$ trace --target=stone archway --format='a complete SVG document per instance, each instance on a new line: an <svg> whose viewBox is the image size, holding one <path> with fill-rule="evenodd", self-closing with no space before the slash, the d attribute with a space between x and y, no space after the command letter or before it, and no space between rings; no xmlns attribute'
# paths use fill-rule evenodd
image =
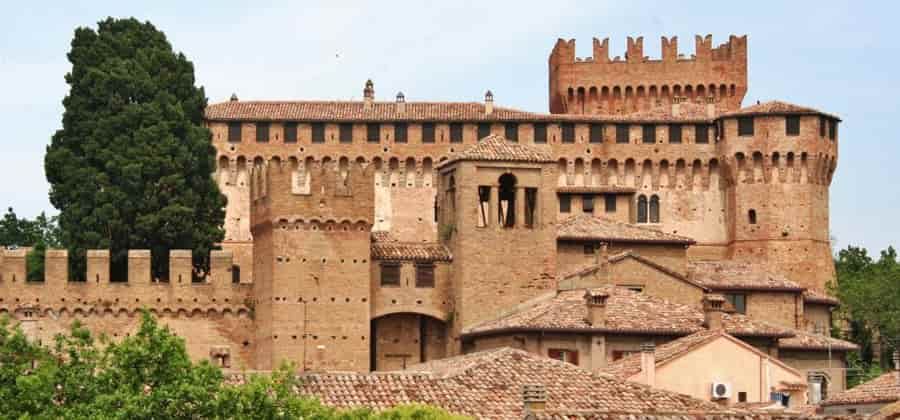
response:
<svg viewBox="0 0 900 420"><path fill-rule="evenodd" d="M445 322L430 315L411 312L395 312L371 319L370 366L372 370L382 371L401 370L416 364L445 357L447 353L447 326Z"/></svg>

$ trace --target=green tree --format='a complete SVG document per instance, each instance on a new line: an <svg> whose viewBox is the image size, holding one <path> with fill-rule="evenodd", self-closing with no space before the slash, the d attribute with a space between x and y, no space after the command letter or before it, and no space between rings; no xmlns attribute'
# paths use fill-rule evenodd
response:
<svg viewBox="0 0 900 420"><path fill-rule="evenodd" d="M47 246L52 248L61 247L61 240L57 221L57 217L47 217L43 212L33 220L18 217L11 206L0 221L0 246L25 246L23 247L35 246L38 242L42 242Z"/></svg>
<svg viewBox="0 0 900 420"><path fill-rule="evenodd" d="M208 252L225 237L223 230L225 199L212 178L215 162L210 131L203 126L202 116L207 102L203 89L195 86L193 65L182 53L175 53L163 33L148 22L109 18L99 23L96 31L90 28L76 28L68 57L73 67L65 78L71 89L64 99L63 127L54 134L45 157L45 171L51 187L50 200L60 211L59 222L63 241L70 250L73 275L83 276L85 249L110 249L114 279L124 279L128 249L151 249L154 276L167 278L169 249L193 249L196 269L205 272L208 267Z"/></svg>

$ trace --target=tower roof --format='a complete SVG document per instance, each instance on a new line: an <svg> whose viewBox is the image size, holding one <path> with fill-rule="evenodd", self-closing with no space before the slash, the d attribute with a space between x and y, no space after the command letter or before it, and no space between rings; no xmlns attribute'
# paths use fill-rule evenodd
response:
<svg viewBox="0 0 900 420"><path fill-rule="evenodd" d="M537 146L524 145L511 142L501 136L492 134L480 140L478 144L472 146L460 152L450 155L448 159L438 164L439 168L455 162L464 161L493 161L516 162L539 163L551 163L555 161L548 150Z"/></svg>
<svg viewBox="0 0 900 420"><path fill-rule="evenodd" d="M768 101L739 109L735 111L722 114L720 117L753 116L756 115L823 115L840 121L840 118L836 115L825 113L816 109L785 102L781 101Z"/></svg>

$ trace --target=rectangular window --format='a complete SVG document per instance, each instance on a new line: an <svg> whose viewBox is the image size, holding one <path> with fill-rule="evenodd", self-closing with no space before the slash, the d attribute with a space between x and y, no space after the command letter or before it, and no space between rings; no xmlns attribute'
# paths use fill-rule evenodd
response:
<svg viewBox="0 0 900 420"><path fill-rule="evenodd" d="M583 212L586 213L593 214L594 208L594 196L590 195L585 195L583 196L582 197L582 204Z"/></svg>
<svg viewBox="0 0 900 420"><path fill-rule="evenodd" d="M381 266L381 287L400 287L400 264L394 263L382 263Z"/></svg>
<svg viewBox="0 0 900 420"><path fill-rule="evenodd" d="M242 132L242 122L228 122L228 142L237 143L241 142Z"/></svg>
<svg viewBox="0 0 900 420"><path fill-rule="evenodd" d="M261 143L265 143L269 141L269 133L270 123L266 122L257 122L256 125L256 142Z"/></svg>
<svg viewBox="0 0 900 420"><path fill-rule="evenodd" d="M576 365L578 365L578 352L574 350L564 349L548 349L548 358L554 359Z"/></svg>
<svg viewBox="0 0 900 420"><path fill-rule="evenodd" d="M798 136L800 133L800 116L786 116L786 136Z"/></svg>
<svg viewBox="0 0 900 420"><path fill-rule="evenodd" d="M723 295L732 305L738 313L746 314L746 294L732 293L727 293Z"/></svg>
<svg viewBox="0 0 900 420"><path fill-rule="evenodd" d="M585 244L583 247L583 251L584 255L593 255L595 249L594 244Z"/></svg>
<svg viewBox="0 0 900 420"><path fill-rule="evenodd" d="M606 194L605 196L604 194L605 206L605 212L608 213L612 213L616 212L616 195L612 194Z"/></svg>
<svg viewBox="0 0 900 420"><path fill-rule="evenodd" d="M479 217L477 227L483 227L487 226L488 216L490 213L490 202L491 186L478 186L479 212Z"/></svg>
<svg viewBox="0 0 900 420"><path fill-rule="evenodd" d="M297 122L285 122L283 126L283 135L284 143L297 143Z"/></svg>
<svg viewBox="0 0 900 420"><path fill-rule="evenodd" d="M828 129L829 133L828 131L829 138L830 140L834 140L836 139L837 131L837 126L838 124L836 120L831 119L830 121L829 119Z"/></svg>
<svg viewBox="0 0 900 420"><path fill-rule="evenodd" d="M435 284L434 277L435 264L416 264L416 288L433 288Z"/></svg>
<svg viewBox="0 0 900 420"><path fill-rule="evenodd" d="M325 143L325 124L320 122L311 124L312 138L313 143Z"/></svg>
<svg viewBox="0 0 900 420"><path fill-rule="evenodd" d="M637 351L636 351L635 351L614 350L613 352L612 350L612 360L615 361L619 360L631 354L637 353Z"/></svg>
<svg viewBox="0 0 900 420"><path fill-rule="evenodd" d="M559 205L560 213L570 213L571 209L571 196L569 195L560 195L559 198Z"/></svg>
<svg viewBox="0 0 900 420"><path fill-rule="evenodd" d="M754 117L738 117L738 136L754 136Z"/></svg>
<svg viewBox="0 0 900 420"><path fill-rule="evenodd" d="M695 143L701 144L705 144L709 143L709 130L707 125L697 124L695 127Z"/></svg>
<svg viewBox="0 0 900 420"><path fill-rule="evenodd" d="M547 124L543 123L534 123L534 143L547 143Z"/></svg>
<svg viewBox="0 0 900 420"><path fill-rule="evenodd" d="M463 123L450 123L450 143L463 143Z"/></svg>
<svg viewBox="0 0 900 420"><path fill-rule="evenodd" d="M505 137L509 140L514 142L518 142L518 138L519 124L517 123L511 122L505 124Z"/></svg>
<svg viewBox="0 0 900 420"><path fill-rule="evenodd" d="M738 392L738 402L747 402L747 392L745 392L741 391L743 392Z"/></svg>
<svg viewBox="0 0 900 420"><path fill-rule="evenodd" d="M435 143L435 124L430 122L422 123L422 143Z"/></svg>
<svg viewBox="0 0 900 420"><path fill-rule="evenodd" d="M616 124L616 143L624 144L629 143L629 126L626 124Z"/></svg>
<svg viewBox="0 0 900 420"><path fill-rule="evenodd" d="M642 293L644 288L643 286L639 285L634 285L618 284L617 287L621 287L637 293Z"/></svg>
<svg viewBox="0 0 900 420"><path fill-rule="evenodd" d="M491 134L491 124L489 123L479 123L477 127L477 131L478 141L480 141Z"/></svg>
<svg viewBox="0 0 900 420"><path fill-rule="evenodd" d="M603 143L603 124L590 124L589 129L589 143Z"/></svg>
<svg viewBox="0 0 900 420"><path fill-rule="evenodd" d="M353 125L350 123L343 123L339 125L339 139L340 143L352 143L352 137Z"/></svg>
<svg viewBox="0 0 900 420"><path fill-rule="evenodd" d="M656 135L656 126L651 124L646 124L642 126L642 142L646 144L651 144L656 142L655 133Z"/></svg>
<svg viewBox="0 0 900 420"><path fill-rule="evenodd" d="M669 144L678 144L682 143L682 126L679 124L672 124L668 126L669 130Z"/></svg>
<svg viewBox="0 0 900 420"><path fill-rule="evenodd" d="M525 223L526 227L532 228L535 224L535 220L537 203L537 188L525 188Z"/></svg>
<svg viewBox="0 0 900 420"><path fill-rule="evenodd" d="M379 143L381 138L381 127L379 123L366 123L367 133L367 142L374 143Z"/></svg>
<svg viewBox="0 0 900 420"><path fill-rule="evenodd" d="M574 124L570 123L561 123L562 139L562 143L575 143L575 128Z"/></svg>
<svg viewBox="0 0 900 420"><path fill-rule="evenodd" d="M405 123L399 122L394 124L394 139L395 143L407 143L407 124Z"/></svg>
<svg viewBox="0 0 900 420"><path fill-rule="evenodd" d="M826 130L827 120L824 116L820 116L819 119L819 136L823 138L824 138L826 134Z"/></svg>

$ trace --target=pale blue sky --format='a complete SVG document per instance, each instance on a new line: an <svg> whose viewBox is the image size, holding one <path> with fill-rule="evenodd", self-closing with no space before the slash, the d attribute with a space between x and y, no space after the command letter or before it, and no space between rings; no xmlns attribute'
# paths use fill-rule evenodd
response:
<svg viewBox="0 0 900 420"><path fill-rule="evenodd" d="M750 2L600 1L504 1L408 2L318 2L155 1L140 5L135 2L109 1L50 2L0 0L0 11L0 187L0 207L14 206L20 215L32 216L43 210L55 212L47 198L48 187L43 174L43 152L53 132L61 126L61 100L68 90L63 78L69 67L66 56L75 26L93 26L106 16L133 17L150 21L166 33L173 46L194 61L198 82L204 86L211 102L223 101L234 91L243 99L359 99L365 78L373 78L378 98L390 98L401 89L409 100L480 100L485 89L493 90L497 104L533 111L547 112L547 55L558 37L577 38L579 56L590 56L591 37L610 37L611 55L624 55L626 37L643 35L646 55L659 57L659 36L679 36L681 53L692 54L694 34L713 34L715 44L726 41L729 34L749 34L749 91L744 104L779 99L818 108L843 117L838 168L831 190L831 227L840 247L860 244L875 252L899 240L900 189L891 169L900 163L898 84L900 30L895 20L900 8L895 2L759 1Z"/></svg>

